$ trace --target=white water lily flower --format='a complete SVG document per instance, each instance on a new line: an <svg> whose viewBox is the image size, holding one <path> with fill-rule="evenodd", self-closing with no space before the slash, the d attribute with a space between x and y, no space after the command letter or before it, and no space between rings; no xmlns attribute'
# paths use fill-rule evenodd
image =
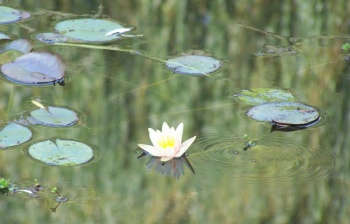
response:
<svg viewBox="0 0 350 224"><path fill-rule="evenodd" d="M168 125L165 121L162 126L162 131L158 130L156 131L150 128L148 129L151 142L152 142L153 146L149 145L141 144L137 145L151 155L157 157L161 157L161 161L165 162L170 160L174 158L178 158L182 156L187 150L193 142L195 140L196 136L189 139L182 143L183 123L180 123L176 129L176 130L172 127L170 129Z"/></svg>

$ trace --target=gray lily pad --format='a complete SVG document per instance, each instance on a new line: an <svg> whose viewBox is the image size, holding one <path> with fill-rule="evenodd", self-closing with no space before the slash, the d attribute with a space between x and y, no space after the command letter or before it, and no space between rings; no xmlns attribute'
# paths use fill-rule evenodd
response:
<svg viewBox="0 0 350 224"><path fill-rule="evenodd" d="M71 110L64 108L48 106L47 109L39 108L35 110L34 110L30 113L31 117L32 118L26 118L33 124L38 124L48 126L61 127L65 127L74 125L78 120L78 116L77 113Z"/></svg>
<svg viewBox="0 0 350 224"><path fill-rule="evenodd" d="M114 35L108 35L111 31L121 29L125 27L117 23L108 20L98 19L84 18L86 19L75 19L67 20L57 23L55 27L56 31L61 34L69 38L73 41L78 42L110 42L122 38L122 36L116 34Z"/></svg>
<svg viewBox="0 0 350 224"><path fill-rule="evenodd" d="M1 70L4 75L4 77L13 82L25 85L43 85L54 84L59 83L60 85L64 85L65 64L61 58L57 55L52 53L40 52L35 52L26 54L16 59L15 61L2 65Z"/></svg>
<svg viewBox="0 0 350 224"><path fill-rule="evenodd" d="M7 24L16 22L22 20L30 18L31 15L27 12L21 11L8 7L4 6L0 6L0 24Z"/></svg>
<svg viewBox="0 0 350 224"><path fill-rule="evenodd" d="M255 88L257 89L246 90L242 90L241 94L236 94L233 96L238 98L237 99L247 104L252 105L256 105L268 102L277 102L284 101L291 102L295 101L293 95L289 92L283 90L270 88Z"/></svg>
<svg viewBox="0 0 350 224"><path fill-rule="evenodd" d="M28 141L32 138L32 132L27 128L21 125L14 123L10 123L8 124L0 130L0 148L6 148L19 145L24 143Z"/></svg>
<svg viewBox="0 0 350 224"><path fill-rule="evenodd" d="M50 44L60 43L67 42L69 38L68 37L61 34L55 33L40 33L35 35L35 38L40 41L45 43Z"/></svg>
<svg viewBox="0 0 350 224"><path fill-rule="evenodd" d="M219 69L220 69L222 65L221 61L212 57L204 55L195 55L189 54L191 55L182 55L177 57L171 58L166 61L166 68L177 74L189 75L198 76L203 76L208 75L215 72Z"/></svg>
<svg viewBox="0 0 350 224"><path fill-rule="evenodd" d="M251 108L246 112L247 116L252 118L258 121L272 122L279 125L304 125L312 123L320 119L319 111L315 108L304 104L292 102L269 102L271 103L266 103L255 106Z"/></svg>
<svg viewBox="0 0 350 224"><path fill-rule="evenodd" d="M92 160L94 156L94 150L90 146L80 142L73 140L69 140L57 139L55 140L47 140L36 143L30 146L27 150L29 156L36 160L51 166L71 166L84 164Z"/></svg>
<svg viewBox="0 0 350 224"><path fill-rule="evenodd" d="M21 52L22 54L26 54L30 52L31 51L33 47L32 43L28 40L26 39L22 39L11 41L12 40L3 39L1 40L0 41L0 54L2 54L4 52L11 50L15 50Z"/></svg>

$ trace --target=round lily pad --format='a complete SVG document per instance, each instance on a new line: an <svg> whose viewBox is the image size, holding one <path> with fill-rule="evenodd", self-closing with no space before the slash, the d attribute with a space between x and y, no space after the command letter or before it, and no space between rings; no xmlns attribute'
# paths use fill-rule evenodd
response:
<svg viewBox="0 0 350 224"><path fill-rule="evenodd" d="M1 70L4 75L4 77L13 82L26 85L43 85L54 84L59 83L60 85L64 85L64 78L65 70L66 66L62 59L57 55L52 53L42 52L34 52L23 55L15 60L15 61L2 65Z"/></svg>
<svg viewBox="0 0 350 224"><path fill-rule="evenodd" d="M56 24L55 28L57 32L71 39L76 42L110 42L121 38L121 35L108 35L111 31L121 29L125 27L117 23L108 20L98 19L84 18L86 19L74 19L62 21Z"/></svg>
<svg viewBox="0 0 350 224"><path fill-rule="evenodd" d="M38 33L40 34L36 34L35 37L36 39L42 42L49 44L61 43L66 42L68 41L68 37L61 34L55 33Z"/></svg>
<svg viewBox="0 0 350 224"><path fill-rule="evenodd" d="M0 131L0 148L7 148L12 146L16 146L24 143L28 141L32 138L32 132L27 128L21 125L14 123L10 123L3 127Z"/></svg>
<svg viewBox="0 0 350 224"><path fill-rule="evenodd" d="M305 125L314 122L318 120L320 116L318 110L315 108L304 104L292 102L273 102L269 103L266 103L255 106L251 108L246 112L247 116L252 118L258 121L272 122L279 125Z"/></svg>
<svg viewBox="0 0 350 224"><path fill-rule="evenodd" d="M36 160L51 166L71 166L84 164L92 160L94 156L94 151L89 145L73 140L69 140L58 139L54 140L47 140L36 143L30 146L27 150L29 156Z"/></svg>
<svg viewBox="0 0 350 224"><path fill-rule="evenodd" d="M166 68L174 73L186 75L201 76L208 75L216 71L222 66L222 62L219 60L212 57L201 55L182 55L182 56L171 58L166 61Z"/></svg>
<svg viewBox="0 0 350 224"><path fill-rule="evenodd" d="M62 127L71 126L75 124L78 120L78 116L77 113L71 110L64 108L48 106L47 109L39 108L35 110L33 110L30 114L33 119L30 119L30 122L34 124L39 124L47 126Z"/></svg>
<svg viewBox="0 0 350 224"><path fill-rule="evenodd" d="M239 94L235 94L234 96L238 98L241 101L247 104L254 105L262 104L263 103L277 101L275 102L286 101L290 102L294 101L294 97L293 96L290 92L279 89L267 88L258 88L249 90L244 90Z"/></svg>
<svg viewBox="0 0 350 224"><path fill-rule="evenodd" d="M4 6L0 6L0 24L7 24L16 22L20 20L24 20L25 19L30 18L31 15L27 12L21 11L8 7Z"/></svg>

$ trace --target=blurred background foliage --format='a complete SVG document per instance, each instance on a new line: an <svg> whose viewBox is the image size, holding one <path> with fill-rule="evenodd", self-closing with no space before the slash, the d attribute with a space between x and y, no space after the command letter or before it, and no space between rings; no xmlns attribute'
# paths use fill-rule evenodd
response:
<svg viewBox="0 0 350 224"><path fill-rule="evenodd" d="M349 69L340 47L348 40L350 3L345 0L334 1L326 0L284 0L280 1L264 0L188 0L92 1L44 0L29 1L9 0L6 5L35 13L34 18L22 24L0 26L0 31L13 34L20 38L30 38L33 33L52 29L52 24L67 17L57 12L89 16L105 16L136 28L136 32L145 35L140 39L119 41L122 46L143 51L152 56L164 58L191 50L203 50L225 61L225 67L221 72L210 77L188 77L171 74L163 69L163 65L139 56L119 52L41 45L37 42L34 50L58 52L67 64L68 85L41 88L17 86L4 81L0 82L0 119L6 120L32 107L30 99L39 98L48 105L67 106L85 114L81 125L73 128L54 128L36 127L36 140L57 137L76 139L94 144L100 151L99 161L85 166L62 168L50 167L33 162L21 151L29 144L0 152L0 175L14 182L30 181L36 178L46 185L57 186L61 193L69 197L70 201L61 205L54 214L48 209L55 206L54 200L20 200L16 197L1 196L0 205L1 220L5 223L258 223L346 223L350 217L349 188L349 124ZM231 95L244 89L270 87L290 89L298 101L321 108L327 116L323 125L303 131L269 133L269 126L246 119L242 114L245 106L234 100ZM197 172L194 176L186 169L186 175L178 180L145 171L146 160L136 160L137 143L149 143L147 127L159 129L164 120L173 126L184 121L184 139L197 134L197 141L189 151L189 159ZM275 57L255 57L254 53L261 52L266 44L277 47L294 47L300 54ZM247 133L263 146L244 152L242 136ZM284 36L280 38L244 27L246 25ZM239 152L239 157L234 157L233 151ZM212 149L218 153L210 153Z"/></svg>

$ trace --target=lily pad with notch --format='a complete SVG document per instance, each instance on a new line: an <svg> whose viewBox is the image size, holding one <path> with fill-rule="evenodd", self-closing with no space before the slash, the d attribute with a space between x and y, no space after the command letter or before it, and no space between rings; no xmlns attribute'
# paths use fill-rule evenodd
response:
<svg viewBox="0 0 350 224"><path fill-rule="evenodd" d="M32 132L28 128L18 124L11 122L13 123L9 123L3 127L0 131L0 148L4 149L9 147L16 146L20 145L32 139Z"/></svg>
<svg viewBox="0 0 350 224"><path fill-rule="evenodd" d="M264 103L253 107L248 110L246 114L249 117L253 118L254 120L266 122L271 122L272 126L288 129L301 129L312 126L317 123L320 119L320 114L316 108L305 104L293 102L271 102L267 103ZM279 130L276 128L273 130Z"/></svg>
<svg viewBox="0 0 350 224"><path fill-rule="evenodd" d="M13 82L25 85L33 85L40 86L54 84L64 85L64 76L66 67L64 61L57 55L52 53L44 52L32 52L24 55L11 62L2 65L1 70L5 78L12 82Z"/></svg>
<svg viewBox="0 0 350 224"><path fill-rule="evenodd" d="M49 106L44 109L45 108L39 108L30 112L31 116L26 119L32 124L36 125L40 125L56 127L64 127L71 126L77 123L78 119L79 119L78 114L74 111L65 108Z"/></svg>
<svg viewBox="0 0 350 224"><path fill-rule="evenodd" d="M27 19L31 17L30 13L23 11L17 10L10 7L2 6L0 6L0 24L8 24L16 22Z"/></svg>
<svg viewBox="0 0 350 224"><path fill-rule="evenodd" d="M55 30L59 33L69 38L71 42L91 42L98 43L111 42L124 37L118 34L110 35L105 34L112 34L109 32L116 30L120 30L124 28L121 24L111 21L102 19L84 18L80 18L78 19L72 19L66 20L59 22L55 25Z"/></svg>
<svg viewBox="0 0 350 224"><path fill-rule="evenodd" d="M220 60L205 54L199 51L198 51L188 53L178 56L166 60L166 68L174 73L179 74L185 75L200 76L207 76L212 73L217 72L222 66L223 62Z"/></svg>
<svg viewBox="0 0 350 224"><path fill-rule="evenodd" d="M78 165L85 164L93 160L95 154L93 148L88 145L84 143L73 140L57 139L48 140L45 140L34 144L27 148L27 154L32 158L45 164L52 166L73 166Z"/></svg>
<svg viewBox="0 0 350 224"><path fill-rule="evenodd" d="M295 101L293 95L289 92L284 90L271 88L254 88L256 89L246 90L242 90L241 94L236 94L233 96L238 98L237 99L247 104L252 105L256 105L268 102L279 102L284 101L291 102Z"/></svg>

